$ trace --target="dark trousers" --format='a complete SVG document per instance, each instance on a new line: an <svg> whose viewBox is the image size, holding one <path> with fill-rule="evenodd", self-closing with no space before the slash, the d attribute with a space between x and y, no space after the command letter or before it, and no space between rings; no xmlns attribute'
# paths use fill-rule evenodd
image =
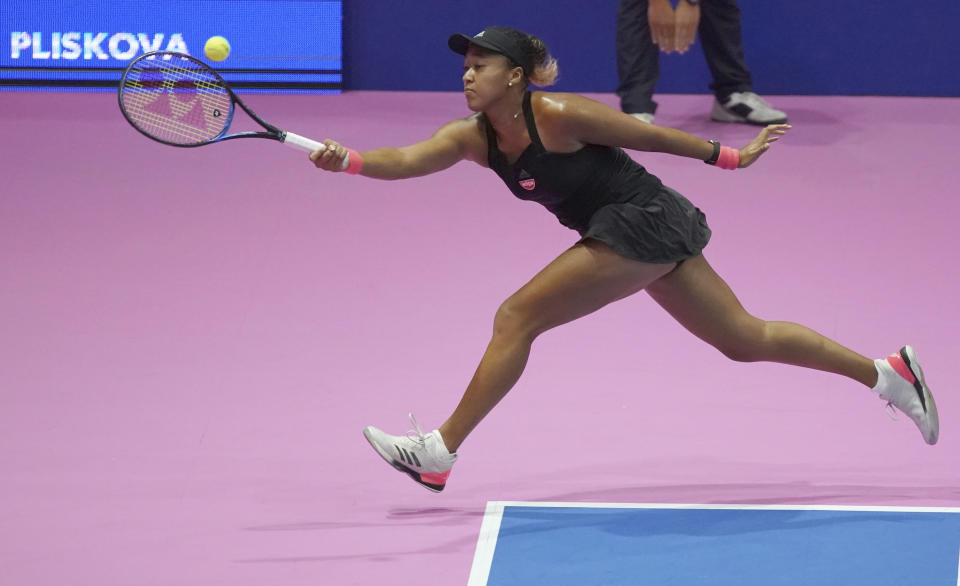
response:
<svg viewBox="0 0 960 586"><path fill-rule="evenodd" d="M658 105L652 98L659 75L659 47L653 43L647 16L648 0L621 0L618 7L616 44L619 85L617 92L621 99L621 109L627 113L654 113ZM752 91L752 80L744 59L742 39L740 10L735 0L702 0L698 35L713 81L709 87L722 103L733 92Z"/></svg>

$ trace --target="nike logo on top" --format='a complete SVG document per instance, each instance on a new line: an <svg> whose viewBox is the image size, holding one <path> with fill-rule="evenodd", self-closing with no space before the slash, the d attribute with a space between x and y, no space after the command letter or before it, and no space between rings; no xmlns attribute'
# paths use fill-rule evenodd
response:
<svg viewBox="0 0 960 586"><path fill-rule="evenodd" d="M903 349L898 353L893 354L888 357L888 363L893 367L895 371L912 385L917 393L920 403L926 413L927 407L922 385L916 376L906 352Z"/></svg>

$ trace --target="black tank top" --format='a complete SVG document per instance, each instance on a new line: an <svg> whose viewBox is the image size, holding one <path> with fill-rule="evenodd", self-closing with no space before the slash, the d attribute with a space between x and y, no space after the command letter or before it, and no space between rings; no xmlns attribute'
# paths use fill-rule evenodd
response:
<svg viewBox="0 0 960 586"><path fill-rule="evenodd" d="M515 196L521 199L540 203L557 217L561 224L582 233L587 229L590 219L596 211L605 205L624 202L638 198L642 201L656 193L662 186L661 181L632 159L621 148L595 145L587 145L573 153L555 153L546 151L539 138L530 102L531 95L528 91L523 98L523 112L531 143L513 165L509 164L504 154L498 148L496 133L487 120L483 119L488 145L488 165L498 174Z"/></svg>

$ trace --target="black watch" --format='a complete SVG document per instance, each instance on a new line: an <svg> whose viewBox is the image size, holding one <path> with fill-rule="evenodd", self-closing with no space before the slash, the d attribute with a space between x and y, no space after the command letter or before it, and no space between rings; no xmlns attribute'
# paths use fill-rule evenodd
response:
<svg viewBox="0 0 960 586"><path fill-rule="evenodd" d="M706 159L704 162L709 165L715 165L718 160L721 148L720 142L717 140L712 140L708 141L713 147L713 152L710 158Z"/></svg>

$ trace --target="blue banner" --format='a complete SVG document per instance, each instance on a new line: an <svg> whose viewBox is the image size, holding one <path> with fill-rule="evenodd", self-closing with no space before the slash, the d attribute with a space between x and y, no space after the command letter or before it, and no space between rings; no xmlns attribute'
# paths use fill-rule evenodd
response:
<svg viewBox="0 0 960 586"><path fill-rule="evenodd" d="M167 50L189 54L210 63L234 89L249 91L338 93L342 90L342 0L33 0L29 2L0 2L0 31L7 44L0 54L0 89L115 89L125 66L134 58L148 51ZM204 55L204 43L213 36L223 36L231 45L228 58L214 63Z"/></svg>

